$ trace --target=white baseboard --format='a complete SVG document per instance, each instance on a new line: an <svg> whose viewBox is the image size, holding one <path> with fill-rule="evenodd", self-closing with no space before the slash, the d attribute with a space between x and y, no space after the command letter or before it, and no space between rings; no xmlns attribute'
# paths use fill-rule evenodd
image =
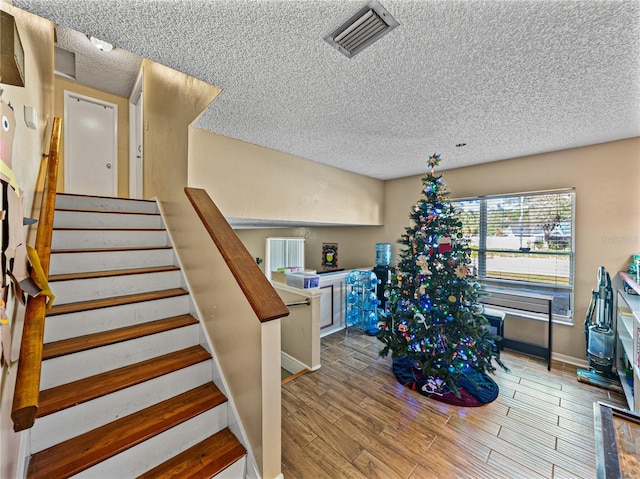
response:
<svg viewBox="0 0 640 479"><path fill-rule="evenodd" d="M586 359L581 359L572 357L557 353L552 352L552 360L554 360L575 366L582 368L588 368L588 363Z"/></svg>
<svg viewBox="0 0 640 479"><path fill-rule="evenodd" d="M295 374L306 369L308 370L312 370L312 368L288 354L282 351L281 352L281 367L290 373Z"/></svg>

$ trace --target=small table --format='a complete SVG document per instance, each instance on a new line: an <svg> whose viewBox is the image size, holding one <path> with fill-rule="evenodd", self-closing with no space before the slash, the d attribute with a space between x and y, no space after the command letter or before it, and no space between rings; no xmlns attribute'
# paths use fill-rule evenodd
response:
<svg viewBox="0 0 640 479"><path fill-rule="evenodd" d="M541 313L546 315L548 320L548 325L547 348L543 348L548 364L547 369L551 370L552 338L552 306L553 296L507 289L491 288L483 288L490 295L480 297L479 300L484 304L489 306L498 308L507 313L513 313L517 315L525 313Z"/></svg>

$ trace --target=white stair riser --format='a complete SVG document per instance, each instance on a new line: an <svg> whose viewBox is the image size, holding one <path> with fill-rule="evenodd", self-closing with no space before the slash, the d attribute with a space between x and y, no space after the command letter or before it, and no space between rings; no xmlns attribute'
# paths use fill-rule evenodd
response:
<svg viewBox="0 0 640 479"><path fill-rule="evenodd" d="M183 286L180 270L139 274L60 281L54 281L49 284L55 296L55 304L64 304L90 300L114 297L139 293L178 288Z"/></svg>
<svg viewBox="0 0 640 479"><path fill-rule="evenodd" d="M52 244L52 249L57 250L106 248L133 247L168 246L168 236L165 230L138 230L134 231L118 230L68 230L62 229L53 231Z"/></svg>
<svg viewBox="0 0 640 479"><path fill-rule="evenodd" d="M84 272L116 270L127 268L138 268L171 265L176 263L173 249L141 249L141 250L97 252L59 253L53 252L51 256L50 275Z"/></svg>
<svg viewBox="0 0 640 479"><path fill-rule="evenodd" d="M159 377L113 393L37 419L31 431L31 451L34 453L108 423L212 381L212 366L210 360Z"/></svg>
<svg viewBox="0 0 640 479"><path fill-rule="evenodd" d="M55 204L56 208L90 210L98 210L134 212L159 213L155 201L144 201L114 198L87 197L83 196L77 196L61 194L57 194Z"/></svg>
<svg viewBox="0 0 640 479"><path fill-rule="evenodd" d="M46 360L42 362L40 390L50 388L118 368L190 347L197 344L199 339L199 325L196 324L144 337Z"/></svg>
<svg viewBox="0 0 640 479"><path fill-rule="evenodd" d="M135 477L154 467L203 440L222 428L226 427L227 419L227 413L226 408L216 408L199 415L164 432L99 464L76 475L73 479L88 478L100 479L111 478L126 478Z"/></svg>
<svg viewBox="0 0 640 479"><path fill-rule="evenodd" d="M161 299L111 307L47 317L45 323L44 342L46 343L83 335L90 334L127 326L190 313L190 303L188 295Z"/></svg>
<svg viewBox="0 0 640 479"><path fill-rule="evenodd" d="M231 479L246 478L246 456L243 456L243 458L237 461L224 470L219 473L212 479Z"/></svg>
<svg viewBox="0 0 640 479"><path fill-rule="evenodd" d="M161 228L164 226L160 215L124 213L92 212L80 211L57 210L54 216L54 228L130 228L134 229L153 228Z"/></svg>

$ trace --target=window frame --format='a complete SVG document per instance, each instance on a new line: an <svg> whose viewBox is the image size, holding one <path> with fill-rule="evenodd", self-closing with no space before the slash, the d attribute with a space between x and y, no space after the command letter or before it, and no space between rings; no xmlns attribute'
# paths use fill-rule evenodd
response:
<svg viewBox="0 0 640 479"><path fill-rule="evenodd" d="M471 246L472 252L477 265L476 275L483 289L490 290L515 291L527 291L536 294L550 294L569 293L568 315L553 313L552 318L554 322L573 325L575 312L574 306L575 292L575 211L576 201L575 188L564 188L562 189L546 190L516 193L485 195L452 199L451 202L455 209L460 212L459 203L477 201L479 206L478 219L478 246ZM488 212L487 206L488 200L495 200L546 195L570 195L571 201L571 239L569 243L570 251L544 251L518 250L495 248L487 248ZM569 285L564 285L522 280L514 280L486 277L487 253L505 253L519 255L535 254L556 257L566 256L569 260ZM542 316L534 313L510 312L512 314L530 319L545 320Z"/></svg>

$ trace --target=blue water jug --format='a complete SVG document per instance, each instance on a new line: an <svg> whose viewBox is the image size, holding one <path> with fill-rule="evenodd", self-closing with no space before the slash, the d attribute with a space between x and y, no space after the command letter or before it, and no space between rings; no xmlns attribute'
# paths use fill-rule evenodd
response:
<svg viewBox="0 0 640 479"><path fill-rule="evenodd" d="M389 243L376 243L376 265L381 266L389 266L391 263L392 249L392 245Z"/></svg>

